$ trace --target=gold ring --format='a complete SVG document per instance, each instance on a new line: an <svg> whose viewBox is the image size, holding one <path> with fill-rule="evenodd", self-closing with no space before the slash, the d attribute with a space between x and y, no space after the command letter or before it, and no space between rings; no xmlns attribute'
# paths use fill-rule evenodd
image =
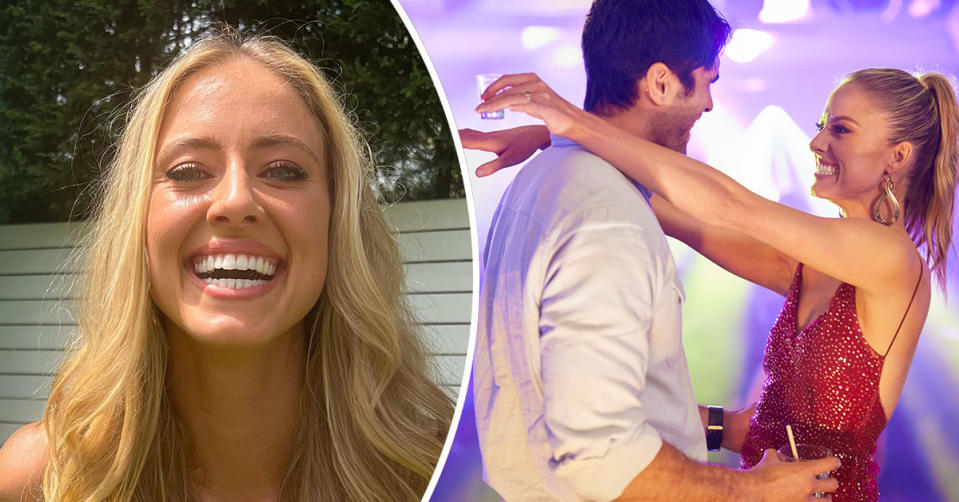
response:
<svg viewBox="0 0 959 502"><path fill-rule="evenodd" d="M533 94L529 91L525 91L524 94L526 98L527 102L531 102L531 94Z"/></svg>

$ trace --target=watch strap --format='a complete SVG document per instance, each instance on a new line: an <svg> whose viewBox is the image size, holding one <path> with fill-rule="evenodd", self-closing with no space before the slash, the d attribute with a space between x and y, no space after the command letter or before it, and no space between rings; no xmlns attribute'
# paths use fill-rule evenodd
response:
<svg viewBox="0 0 959 502"><path fill-rule="evenodd" d="M723 421L723 415L724 411L722 407L712 406L708 406L708 422L706 434L707 450L712 451L716 451L720 450L722 441L724 428Z"/></svg>

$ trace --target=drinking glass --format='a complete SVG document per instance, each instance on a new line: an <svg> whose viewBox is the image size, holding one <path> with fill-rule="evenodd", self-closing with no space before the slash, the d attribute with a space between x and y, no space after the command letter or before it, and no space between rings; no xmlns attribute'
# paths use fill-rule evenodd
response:
<svg viewBox="0 0 959 502"><path fill-rule="evenodd" d="M816 460L832 456L832 451L827 447L814 444L806 444L800 443L795 445L800 462ZM793 455L791 446L788 443L777 450L780 461L785 462L795 462L796 460ZM831 473L827 471L816 476L819 479L827 479ZM824 492L816 492L812 495L816 498L825 498L827 494Z"/></svg>
<svg viewBox="0 0 959 502"><path fill-rule="evenodd" d="M485 73L476 75L477 90L478 96L481 96L484 91L495 81L500 78L503 74ZM480 119L504 119L505 115L505 110L497 110L499 111L487 112L480 112Z"/></svg>

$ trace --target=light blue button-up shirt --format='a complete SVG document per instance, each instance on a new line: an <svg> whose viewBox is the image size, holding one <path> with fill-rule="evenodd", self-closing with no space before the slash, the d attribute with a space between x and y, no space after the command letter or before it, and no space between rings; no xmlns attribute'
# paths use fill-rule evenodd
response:
<svg viewBox="0 0 959 502"><path fill-rule="evenodd" d="M565 139L554 137L552 146L524 167L507 190L494 216L485 253L486 266L480 297L473 379L477 426L487 482L507 501L564 500L610 500L619 496L632 479L652 461L665 440L699 462L706 459L705 440L681 339L681 307L683 293L665 237L649 205L649 191L631 181L607 162Z"/></svg>

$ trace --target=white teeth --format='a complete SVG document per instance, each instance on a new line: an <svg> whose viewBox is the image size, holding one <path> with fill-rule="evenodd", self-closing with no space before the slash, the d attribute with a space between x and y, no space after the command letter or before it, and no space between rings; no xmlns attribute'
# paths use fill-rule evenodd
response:
<svg viewBox="0 0 959 502"><path fill-rule="evenodd" d="M264 275L274 275L276 271L277 266L268 259L261 257L246 255L223 254L225 255L210 255L196 259L193 264L195 273L210 273L216 269L227 270L248 270L255 271Z"/></svg>
<svg viewBox="0 0 959 502"><path fill-rule="evenodd" d="M202 280L207 284L211 284L220 288L237 289L244 289L264 284L269 281L264 280L234 279L217 279L207 278Z"/></svg>
<svg viewBox="0 0 959 502"><path fill-rule="evenodd" d="M821 175L835 175L838 171L838 167L831 165L825 165L820 162L822 161L817 160L817 165L816 174Z"/></svg>

